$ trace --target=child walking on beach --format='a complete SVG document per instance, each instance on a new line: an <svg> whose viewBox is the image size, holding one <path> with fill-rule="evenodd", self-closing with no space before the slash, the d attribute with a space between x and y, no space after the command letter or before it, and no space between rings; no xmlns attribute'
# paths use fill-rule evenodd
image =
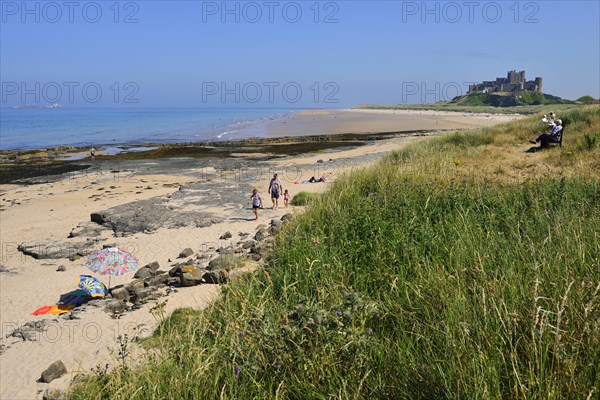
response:
<svg viewBox="0 0 600 400"><path fill-rule="evenodd" d="M287 209L288 205L290 199L290 195L287 189L284 192L284 204Z"/></svg>
<svg viewBox="0 0 600 400"><path fill-rule="evenodd" d="M251 198L252 200L252 205L253 211L255 215L255 220L258 221L258 209L263 207L262 200L262 199L256 188L254 188L252 194Z"/></svg>

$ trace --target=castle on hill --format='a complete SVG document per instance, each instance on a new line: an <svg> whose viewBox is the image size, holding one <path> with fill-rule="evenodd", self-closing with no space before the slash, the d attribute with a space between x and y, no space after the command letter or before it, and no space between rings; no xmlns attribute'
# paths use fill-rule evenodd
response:
<svg viewBox="0 0 600 400"><path fill-rule="evenodd" d="M520 97L523 92L535 92L542 94L542 77L536 77L535 80L529 81L525 81L525 71L517 72L514 70L508 72L506 78L498 78L494 81L485 81L479 84L469 85L469 89L468 93L476 92L491 93L495 93L501 95L511 95L515 97Z"/></svg>

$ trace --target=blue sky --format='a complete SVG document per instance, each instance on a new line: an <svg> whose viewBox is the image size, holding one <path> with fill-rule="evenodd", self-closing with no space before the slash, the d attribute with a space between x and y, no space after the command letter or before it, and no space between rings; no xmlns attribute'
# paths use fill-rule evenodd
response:
<svg viewBox="0 0 600 400"><path fill-rule="evenodd" d="M345 107L363 103L417 103L444 100L465 92L468 83L494 79L513 69L526 71L527 80L541 75L544 80L544 92L571 99L585 95L600 96L600 1L459 1L455 2L389 1L266 1L246 2L161 1L87 2L7 1L1 0L0 68L2 87L1 106L53 102L76 106L171 107L188 106L227 107Z"/></svg>

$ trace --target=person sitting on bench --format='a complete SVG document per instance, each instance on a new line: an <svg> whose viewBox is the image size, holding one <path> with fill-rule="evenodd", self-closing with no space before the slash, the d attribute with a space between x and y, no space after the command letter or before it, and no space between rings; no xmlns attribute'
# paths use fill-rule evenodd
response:
<svg viewBox="0 0 600 400"><path fill-rule="evenodd" d="M550 125L552 126L550 132L544 133L534 140L531 141L532 144L540 143L540 148L548 148L550 143L559 143L561 138L562 132L562 122L559 118L555 124Z"/></svg>

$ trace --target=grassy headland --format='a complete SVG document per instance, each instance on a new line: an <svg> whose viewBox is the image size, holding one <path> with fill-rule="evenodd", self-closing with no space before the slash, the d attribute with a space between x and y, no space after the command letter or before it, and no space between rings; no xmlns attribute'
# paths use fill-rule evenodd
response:
<svg viewBox="0 0 600 400"><path fill-rule="evenodd" d="M392 154L377 165L349 174L335 183L326 195L312 200L306 212L284 227L276 242L276 252L265 268L229 284L215 305L204 311L180 309L163 321L155 335L143 344L152 350L144 364L132 366L124 355L123 366L110 373L99 371L74 389L74 399L223 398L237 399L266 398L318 399L326 398L469 399L543 398L548 399L591 399L600 392L600 173L600 107L590 105L559 113L567 127L563 147L527 155L523 145L539 131L538 116L490 128L452 134L420 141Z"/></svg>
<svg viewBox="0 0 600 400"><path fill-rule="evenodd" d="M506 114L522 114L526 115L539 114L549 114L549 110L554 112L559 115L570 110L576 109L581 107L581 105L567 104L541 105L519 105L507 107L501 107L483 104L479 104L475 101L463 103L459 102L444 102L425 104L399 104L395 105L377 104L366 104L357 106L358 109L406 110L420 110L443 111L471 113Z"/></svg>

